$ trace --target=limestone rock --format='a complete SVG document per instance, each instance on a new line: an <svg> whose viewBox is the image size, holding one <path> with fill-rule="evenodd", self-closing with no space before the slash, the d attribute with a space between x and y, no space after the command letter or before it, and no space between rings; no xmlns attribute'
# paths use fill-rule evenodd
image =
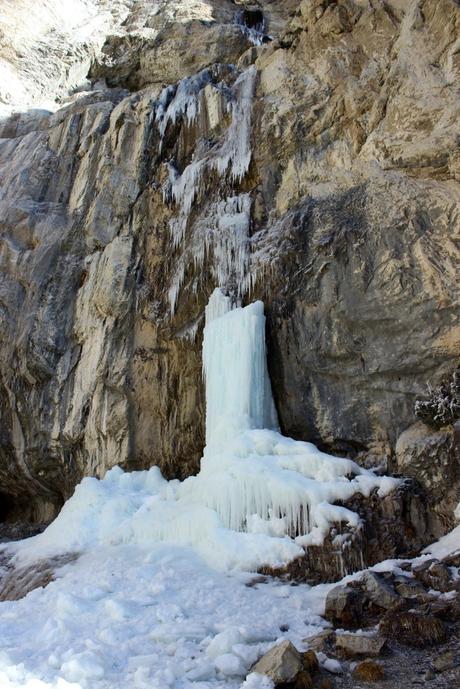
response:
<svg viewBox="0 0 460 689"><path fill-rule="evenodd" d="M310 637L303 639L304 643L308 644L308 645L312 651L324 651L328 644L335 642L335 632L331 629L326 629L321 632Z"/></svg>
<svg viewBox="0 0 460 689"><path fill-rule="evenodd" d="M341 633L337 635L336 642L336 647L347 656L354 656L358 655L371 656L379 656L385 644L386 640L384 637L378 636L367 636L363 634Z"/></svg>
<svg viewBox="0 0 460 689"><path fill-rule="evenodd" d="M275 684L287 683L292 682L296 679L298 673L302 671L302 656L293 645L290 641L286 640L271 649L251 668L251 672L253 672L269 676Z"/></svg>

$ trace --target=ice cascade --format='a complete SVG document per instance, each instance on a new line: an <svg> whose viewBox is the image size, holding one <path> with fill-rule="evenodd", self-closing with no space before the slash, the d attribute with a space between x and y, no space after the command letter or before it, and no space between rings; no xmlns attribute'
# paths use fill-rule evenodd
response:
<svg viewBox="0 0 460 689"><path fill-rule="evenodd" d="M206 453L215 452L217 448L224 448L228 441L240 432L250 429L278 429L278 422L267 368L265 342L265 320L263 302L257 301L244 308L232 308L231 298L225 296L220 289L216 288L211 296L206 311L206 323L203 346L203 366L206 383Z"/></svg>
<svg viewBox="0 0 460 689"><path fill-rule="evenodd" d="M264 309L261 301L242 308L216 288L207 305L203 350L203 365L206 384L207 419L207 442L199 474L182 481L166 481L156 466L145 472L125 473L117 467L108 472L105 479L85 478L55 520L45 532L21 545L21 557L36 559L45 555L124 543L167 543L191 547L216 569L256 570L262 566L281 566L304 553L304 547L322 542L332 523L342 523L358 529L361 521L355 512L333 503L346 501L356 494L369 495L374 490L382 497L397 487L398 479L380 477L349 459L336 457L321 452L313 444L289 439L280 434L266 363Z"/></svg>

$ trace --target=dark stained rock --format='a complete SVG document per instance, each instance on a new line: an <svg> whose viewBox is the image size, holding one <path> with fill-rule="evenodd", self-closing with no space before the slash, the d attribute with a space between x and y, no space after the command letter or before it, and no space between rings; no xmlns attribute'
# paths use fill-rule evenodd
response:
<svg viewBox="0 0 460 689"><path fill-rule="evenodd" d="M0 601L19 600L24 597L30 592L37 588L44 588L55 579L56 570L78 558L78 553L71 553L53 557L47 560L41 560L29 565L14 565L8 557L3 556L3 560L0 552L0 566L6 570L0 578Z"/></svg>
<svg viewBox="0 0 460 689"><path fill-rule="evenodd" d="M415 577L428 588L443 592L446 592L453 589L453 583L450 571L444 563L437 561L433 561L424 566L415 567L413 570Z"/></svg>
<svg viewBox="0 0 460 689"><path fill-rule="evenodd" d="M457 504L460 491L460 425L456 426L451 425L438 429L434 429L419 421L407 429L398 439L395 450L395 470L403 475L413 477L423 487L429 503L431 527L433 534L437 536L454 527L454 510Z"/></svg>
<svg viewBox="0 0 460 689"><path fill-rule="evenodd" d="M394 491L381 499L374 491L368 498L358 494L345 503L346 507L359 514L361 521L360 527L356 529L349 528L342 525L333 526L322 544L309 546L302 557L281 568L261 568L262 573L313 583L340 580L343 576L369 567L384 559L417 555L422 545L431 538L429 513L424 495L417 486L416 482L410 479L405 481Z"/></svg>
<svg viewBox="0 0 460 689"><path fill-rule="evenodd" d="M311 674L315 673L319 668L318 658L317 657L315 651L312 649L302 653L302 661L304 670Z"/></svg>
<svg viewBox="0 0 460 689"><path fill-rule="evenodd" d="M325 618L329 621L335 624L342 624L348 627L353 626L357 626L360 622L363 610L363 595L359 590L353 589L347 586L336 586L327 595L326 599L325 614Z"/></svg>

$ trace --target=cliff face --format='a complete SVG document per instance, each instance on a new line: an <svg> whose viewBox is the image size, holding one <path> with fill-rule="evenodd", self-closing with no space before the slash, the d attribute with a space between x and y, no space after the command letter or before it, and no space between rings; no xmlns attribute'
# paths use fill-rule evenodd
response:
<svg viewBox="0 0 460 689"><path fill-rule="evenodd" d="M257 296L266 302L270 375L284 433L375 463L391 463L398 436L415 422L414 401L455 367L460 337L458 298L460 167L459 139L460 5L455 0L370 2L366 0L238 3L210 1L121 2L103 26L106 40L85 48L91 85L75 92L56 112L25 110L0 122L1 281L0 286L1 435L0 482L10 517L20 511L37 520L50 516L83 475L102 475L112 465L137 468L158 464L166 476L185 476L197 469L204 442L204 402L201 365L201 337L204 307L216 284L247 298ZM82 65L82 55L71 53L62 84ZM458 441L450 440L447 462L458 467ZM38 53L36 42L24 47L26 61ZM417 447L431 432L418 426ZM95 17L108 5L94 2ZM5 64L25 65L4 54Z"/></svg>

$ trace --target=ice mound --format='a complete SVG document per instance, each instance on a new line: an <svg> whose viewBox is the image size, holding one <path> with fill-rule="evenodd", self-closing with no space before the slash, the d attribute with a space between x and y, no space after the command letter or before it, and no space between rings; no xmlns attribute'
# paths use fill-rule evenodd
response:
<svg viewBox="0 0 460 689"><path fill-rule="evenodd" d="M310 443L296 441L280 435L266 363L265 340L265 319L261 302L235 308L230 298L215 290L207 307L203 351L203 365L206 382L207 442L199 474L182 482L164 480L157 466L145 472L125 473L117 467L108 472L104 479L85 478L55 520L44 533L21 545L20 558L49 556L64 551L83 551L105 545L163 543L192 547L212 567L223 570L235 569L253 571L263 566L278 567L304 554L303 547L323 540L332 522L342 522L357 528L360 520L355 513L333 502L347 500L357 493L368 496L375 488L382 497L397 486L398 480L378 476L347 459L326 455Z"/></svg>

